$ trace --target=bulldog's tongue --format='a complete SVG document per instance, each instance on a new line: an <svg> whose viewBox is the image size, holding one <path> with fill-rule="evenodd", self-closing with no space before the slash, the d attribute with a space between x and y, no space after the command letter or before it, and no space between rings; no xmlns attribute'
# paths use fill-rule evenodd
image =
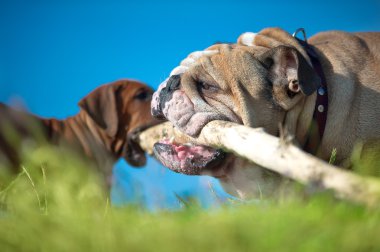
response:
<svg viewBox="0 0 380 252"><path fill-rule="evenodd" d="M173 171L190 175L200 175L202 170L207 169L211 169L218 165L224 157L224 152L214 149L210 147L199 145L183 145L172 143L168 140L164 140L155 144L153 149L156 157L167 167Z"/></svg>

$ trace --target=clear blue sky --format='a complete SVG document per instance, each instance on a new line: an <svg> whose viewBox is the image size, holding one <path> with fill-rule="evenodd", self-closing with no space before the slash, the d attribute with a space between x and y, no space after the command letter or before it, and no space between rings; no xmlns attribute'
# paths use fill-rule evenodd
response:
<svg viewBox="0 0 380 252"><path fill-rule="evenodd" d="M133 78L146 82L154 89L189 52L202 49L217 41L233 42L244 31L258 31L265 27L278 26L292 32L299 27L305 27L309 37L319 31L337 29L347 31L380 31L380 1L316 1L309 3L305 1L289 1L193 0L188 2L176 1L131 1L39 0L32 1L10 0L1 0L0 5L0 101L8 103L15 99L23 101L30 111L41 116L63 118L78 113L77 102L98 85L122 78ZM209 178L192 177L176 174L162 167L154 160L150 160L146 169L136 170L128 167L122 162L118 163L116 172L118 188L114 194L114 201L130 200L132 195L139 195L152 206L176 207L174 192L180 195L203 195L202 200L206 201L210 194L208 187L209 181L218 189L218 184Z"/></svg>

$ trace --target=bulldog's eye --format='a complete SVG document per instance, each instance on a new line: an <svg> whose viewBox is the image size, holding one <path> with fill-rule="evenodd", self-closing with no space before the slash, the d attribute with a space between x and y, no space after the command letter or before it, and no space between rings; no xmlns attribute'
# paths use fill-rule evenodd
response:
<svg viewBox="0 0 380 252"><path fill-rule="evenodd" d="M216 91L218 88L207 83L203 82L198 82L197 84L199 85L197 86L203 90Z"/></svg>
<svg viewBox="0 0 380 252"><path fill-rule="evenodd" d="M209 90L210 89L210 85L206 83L202 82L201 81L200 85L202 89Z"/></svg>

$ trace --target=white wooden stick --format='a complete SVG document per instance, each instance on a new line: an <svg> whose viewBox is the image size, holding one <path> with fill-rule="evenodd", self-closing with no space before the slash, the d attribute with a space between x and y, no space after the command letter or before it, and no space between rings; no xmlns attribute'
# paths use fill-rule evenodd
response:
<svg viewBox="0 0 380 252"><path fill-rule="evenodd" d="M169 122L150 128L140 134L139 138L141 147L150 154L152 153L153 144L165 137L169 138L175 136L176 142L182 143L191 142L225 149L249 160L261 166L304 184L317 186L321 188L333 190L337 196L346 199L372 207L380 206L380 180L373 178L360 176L351 172L329 164L303 151L294 145L280 138L267 134L264 130L259 128L255 129L229 122L221 121L212 121L204 127L199 137L195 139L188 136L175 129Z"/></svg>

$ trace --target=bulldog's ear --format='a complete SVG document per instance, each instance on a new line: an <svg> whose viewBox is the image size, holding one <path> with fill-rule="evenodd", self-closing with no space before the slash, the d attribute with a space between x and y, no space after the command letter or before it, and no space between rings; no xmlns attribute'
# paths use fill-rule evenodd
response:
<svg viewBox="0 0 380 252"><path fill-rule="evenodd" d="M118 127L118 115L116 95L117 91L115 85L108 84L100 87L91 92L91 93L82 99L78 104L90 117L100 128L104 129L109 136L112 137L116 136Z"/></svg>
<svg viewBox="0 0 380 252"><path fill-rule="evenodd" d="M304 57L293 47L281 45L269 50L257 58L269 69L272 79L274 85L286 86L287 90L290 90L295 95L300 91L307 96L312 94L320 85L322 81L312 66L310 66Z"/></svg>

